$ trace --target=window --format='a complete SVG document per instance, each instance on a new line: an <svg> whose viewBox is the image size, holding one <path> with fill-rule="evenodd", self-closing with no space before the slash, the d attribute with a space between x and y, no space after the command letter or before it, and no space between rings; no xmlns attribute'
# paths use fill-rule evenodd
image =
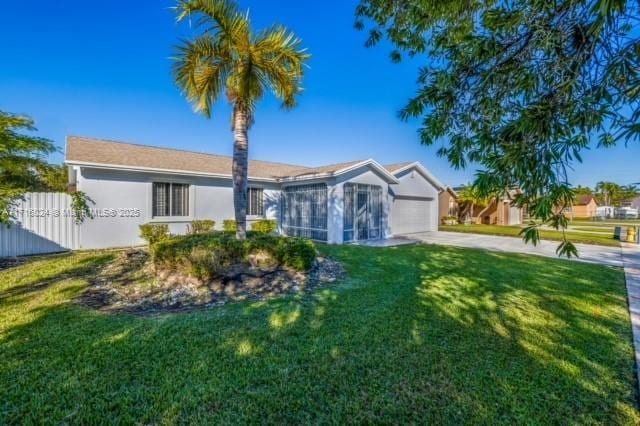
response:
<svg viewBox="0 0 640 426"><path fill-rule="evenodd" d="M454 198L450 196L449 201L449 205L448 212L449 216L457 216L457 209L456 207Z"/></svg>
<svg viewBox="0 0 640 426"><path fill-rule="evenodd" d="M282 220L284 233L289 236L294 236L305 237L321 241L327 241L327 213L328 207L327 188L325 184L313 184L311 185L303 185L284 188L282 194Z"/></svg>
<svg viewBox="0 0 640 426"><path fill-rule="evenodd" d="M248 207L247 214L250 216L264 216L263 188L248 188Z"/></svg>
<svg viewBox="0 0 640 426"><path fill-rule="evenodd" d="M153 217L184 216L189 216L189 184L165 183L154 182L152 193L152 213Z"/></svg>

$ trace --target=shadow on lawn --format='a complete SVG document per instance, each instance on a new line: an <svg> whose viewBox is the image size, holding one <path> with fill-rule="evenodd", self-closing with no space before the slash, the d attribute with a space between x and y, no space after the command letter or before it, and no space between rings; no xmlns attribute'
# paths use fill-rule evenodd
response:
<svg viewBox="0 0 640 426"><path fill-rule="evenodd" d="M10 385L0 391L0 417L9 423L25 419L76 422L114 415L122 422L243 421L285 422L330 421L414 421L494 423L571 421L629 423L638 419L635 403L632 352L619 271L596 266L441 247L412 246L399 248L332 247L322 248L345 262L349 277L342 284L301 296L174 315L147 317L102 314L66 303L84 287L70 279L91 262L82 263L47 279L48 285L6 294L2 302L33 293L47 294L49 302L33 309L33 320L0 331L0 381ZM596 277L610 280L601 284Z"/></svg>

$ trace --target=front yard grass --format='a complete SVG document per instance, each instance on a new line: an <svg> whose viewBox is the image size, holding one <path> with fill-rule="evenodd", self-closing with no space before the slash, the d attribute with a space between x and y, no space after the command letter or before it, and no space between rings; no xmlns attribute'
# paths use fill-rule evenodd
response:
<svg viewBox="0 0 640 426"><path fill-rule="evenodd" d="M155 424L190 423L275 423L402 422L507 424L574 423L637 424L640 420L636 399L633 353L623 274L619 269L554 259L426 245L390 248L323 246L320 250L344 262L348 275L344 280L311 293L256 303L242 303L186 313L149 316L99 313L74 302L87 286L87 279L116 255L108 252L86 252L26 260L24 264L0 272L0 423L94 423L98 422Z"/></svg>
<svg viewBox="0 0 640 426"><path fill-rule="evenodd" d="M503 236L521 237L519 234L523 227L521 226L506 226L475 224L461 224L457 225L440 225L438 230L443 231ZM617 247L620 245L618 240L613 239L613 231L609 234L596 233L567 230L566 234L569 240L575 243L598 245ZM541 239L546 240L558 241L562 240L562 232L554 230L542 229L539 231Z"/></svg>

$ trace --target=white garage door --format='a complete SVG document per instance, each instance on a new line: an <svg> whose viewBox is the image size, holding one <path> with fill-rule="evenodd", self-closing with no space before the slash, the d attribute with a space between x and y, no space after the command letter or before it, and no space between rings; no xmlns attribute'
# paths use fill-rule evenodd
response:
<svg viewBox="0 0 640 426"><path fill-rule="evenodd" d="M509 224L512 225L520 225L521 223L521 213L519 208L517 207L510 207L509 216Z"/></svg>
<svg viewBox="0 0 640 426"><path fill-rule="evenodd" d="M424 199L410 199L396 198L393 203L392 218L392 234L405 234L430 231L431 217L431 210L433 201Z"/></svg>

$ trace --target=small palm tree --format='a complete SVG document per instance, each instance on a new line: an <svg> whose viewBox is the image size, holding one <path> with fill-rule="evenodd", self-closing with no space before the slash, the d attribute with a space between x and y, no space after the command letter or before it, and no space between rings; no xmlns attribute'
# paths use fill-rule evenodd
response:
<svg viewBox="0 0 640 426"><path fill-rule="evenodd" d="M483 207L487 206L491 202L491 197L485 197L480 195L480 191L474 186L470 184L464 186L457 191L458 195L458 201L462 207L459 212L461 221L463 220L469 215L473 215L473 211L476 206Z"/></svg>
<svg viewBox="0 0 640 426"><path fill-rule="evenodd" d="M284 108L290 109L296 105L296 98L302 91L301 83L305 62L310 56L301 46L301 40L282 26L273 27L256 34L252 30L247 14L238 13L235 3L224 0L182 0L177 5L178 23L187 19L203 31L192 40L184 41L178 48L173 71L177 83L196 110L209 118L213 106L224 93L232 108L232 130L234 134L233 164L232 169L235 218L237 223L237 239L245 239L246 233L248 156L248 131L254 121L256 104L269 89L281 100Z"/></svg>

